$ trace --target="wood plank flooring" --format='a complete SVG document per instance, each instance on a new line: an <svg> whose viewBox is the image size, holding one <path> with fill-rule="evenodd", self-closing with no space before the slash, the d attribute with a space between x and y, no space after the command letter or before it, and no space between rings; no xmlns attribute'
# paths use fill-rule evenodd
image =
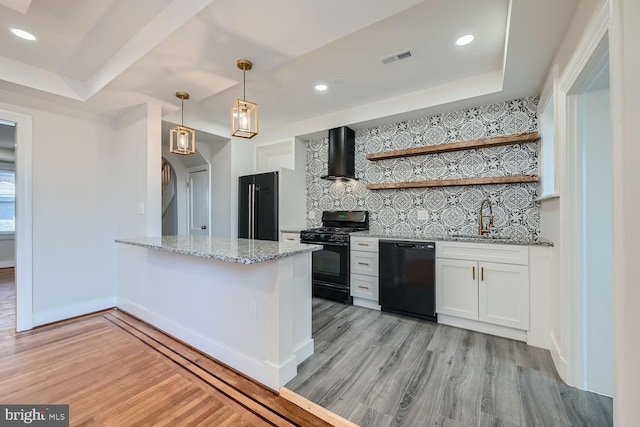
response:
<svg viewBox="0 0 640 427"><path fill-rule="evenodd" d="M18 403L43 404L69 404L71 426L128 426L132 425L165 426L301 426L325 427L330 425L269 390L140 321L115 309L101 313L21 333L6 334L0 338L0 400L3 404Z"/></svg>
<svg viewBox="0 0 640 427"><path fill-rule="evenodd" d="M286 385L289 389L353 422L366 427L389 426L498 427L532 426L612 426L612 399L569 387L560 380L548 351L512 340L342 304L315 298L313 304L313 331L316 353L298 367L298 376Z"/></svg>

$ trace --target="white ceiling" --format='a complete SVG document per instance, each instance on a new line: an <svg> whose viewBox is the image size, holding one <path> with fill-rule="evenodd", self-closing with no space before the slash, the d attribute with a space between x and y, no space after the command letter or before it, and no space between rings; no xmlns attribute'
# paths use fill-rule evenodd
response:
<svg viewBox="0 0 640 427"><path fill-rule="evenodd" d="M185 124L228 137L229 107L242 93L242 72L236 68L236 60L243 57L254 61L254 69L247 73L247 99L259 103L261 133L326 115L326 126L346 124L360 126L460 105L450 101L468 99L471 104L537 94L578 0L269 0L0 0L0 88L115 118L134 105L149 101L161 103L166 120L179 122L179 102L174 95L177 90L191 92L192 99L185 103ZM413 58L383 66L381 58L411 48ZM33 32L39 39L34 42L21 41L8 31L14 26ZM342 112L354 111L367 103L370 113L350 114L350 123L338 123ZM454 39L469 32L477 38L469 46L457 47ZM313 90L314 83L327 82L329 90L321 94Z"/></svg>

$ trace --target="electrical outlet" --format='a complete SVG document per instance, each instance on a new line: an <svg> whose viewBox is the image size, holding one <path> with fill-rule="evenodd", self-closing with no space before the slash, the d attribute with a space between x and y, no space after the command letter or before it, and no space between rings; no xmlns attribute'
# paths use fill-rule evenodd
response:
<svg viewBox="0 0 640 427"><path fill-rule="evenodd" d="M429 219L429 212L426 210L419 210L417 214L417 219L420 221L428 221Z"/></svg>
<svg viewBox="0 0 640 427"><path fill-rule="evenodd" d="M308 218L312 220L316 219L315 211L309 211L308 216Z"/></svg>
<svg viewBox="0 0 640 427"><path fill-rule="evenodd" d="M251 301L250 304L250 315L253 319L257 318L257 305L255 301Z"/></svg>
<svg viewBox="0 0 640 427"><path fill-rule="evenodd" d="M145 211L145 203L143 202L139 202L137 208L137 213L141 215L144 215Z"/></svg>

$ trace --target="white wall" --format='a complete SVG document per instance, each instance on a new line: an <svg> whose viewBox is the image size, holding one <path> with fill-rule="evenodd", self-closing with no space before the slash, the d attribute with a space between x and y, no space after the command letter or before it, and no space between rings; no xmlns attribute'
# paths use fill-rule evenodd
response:
<svg viewBox="0 0 640 427"><path fill-rule="evenodd" d="M6 268L15 266L15 241L13 237L9 238L5 238L2 236L4 238L0 238L0 268Z"/></svg>
<svg viewBox="0 0 640 427"><path fill-rule="evenodd" d="M236 237L236 234L231 235L232 201L237 204L237 196L233 198L234 193L230 192L232 179L231 172L231 141L228 142L212 144L210 148L209 160L211 167L211 222L210 227L212 236L223 237Z"/></svg>
<svg viewBox="0 0 640 427"><path fill-rule="evenodd" d="M640 334L637 329L640 324L640 282L638 275L640 224L636 216L640 209L640 169L637 164L640 157L640 145L637 138L637 123L640 116L640 52L638 48L640 44L640 3L636 0L612 0L610 38L613 47L610 51L612 105L613 155L613 231L614 316L615 372L614 395L614 424L619 427L629 427L637 425L640 418L640 348Z"/></svg>
<svg viewBox="0 0 640 427"><path fill-rule="evenodd" d="M32 242L33 264L33 320L35 325L47 323L113 306L115 302L115 284L113 231L114 227L114 202L110 179L114 172L111 167L109 150L115 134L111 126L97 118L78 111L70 111L23 95L19 97L9 92L0 91L0 109L32 116L32 141L33 237Z"/></svg>
<svg viewBox="0 0 640 427"><path fill-rule="evenodd" d="M160 134L161 118L159 106L146 104L139 106L119 119L115 139L108 144L113 147L114 161L114 169L112 185L115 185L117 205L116 227L115 236L120 237L153 236L161 236L161 145Z"/></svg>

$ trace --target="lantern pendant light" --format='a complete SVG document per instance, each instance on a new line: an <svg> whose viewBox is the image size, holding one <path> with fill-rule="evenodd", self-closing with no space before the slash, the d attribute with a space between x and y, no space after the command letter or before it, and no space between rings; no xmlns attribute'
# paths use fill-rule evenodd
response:
<svg viewBox="0 0 640 427"><path fill-rule="evenodd" d="M243 100L238 99L233 105L231 109L231 120L232 136L250 139L258 134L258 107L256 103L246 101L246 71L252 70L252 62L246 59L239 59L236 66L243 71Z"/></svg>
<svg viewBox="0 0 640 427"><path fill-rule="evenodd" d="M181 106L182 114L181 125L171 129L170 132L170 152L176 154L187 155L195 153L195 130L184 126L184 100L189 98L189 94L185 92L176 92L176 97L181 99Z"/></svg>

